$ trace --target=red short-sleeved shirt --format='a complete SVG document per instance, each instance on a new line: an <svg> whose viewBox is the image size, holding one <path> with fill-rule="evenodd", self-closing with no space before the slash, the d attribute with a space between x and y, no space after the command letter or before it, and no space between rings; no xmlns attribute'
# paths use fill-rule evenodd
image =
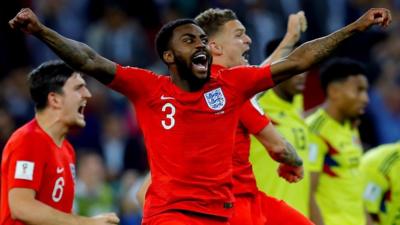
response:
<svg viewBox="0 0 400 225"><path fill-rule="evenodd" d="M36 194L36 199L54 208L67 213L71 213L72 209L74 195L75 159L75 155L73 147L69 142L65 140L60 148L53 141L39 126L36 120L32 120L14 132L8 141L3 151L1 166L1 193L0 224L5 225L21 225L25 223L11 219L8 201L8 193L13 188L26 188L35 190Z"/></svg>
<svg viewBox="0 0 400 225"><path fill-rule="evenodd" d="M147 192L144 213L144 220L153 215L169 210L179 209L220 216L229 217L232 213L231 204L233 200L232 191L232 154L236 127L238 123L239 110L243 103L255 94L272 86L273 84L269 67L260 68L256 67L242 67L215 71L208 82L201 90L194 92L187 92L174 85L169 76L158 75L150 71L138 68L117 66L116 76L110 85L110 87L128 97L134 104L138 121L144 135L152 176L152 182Z"/></svg>

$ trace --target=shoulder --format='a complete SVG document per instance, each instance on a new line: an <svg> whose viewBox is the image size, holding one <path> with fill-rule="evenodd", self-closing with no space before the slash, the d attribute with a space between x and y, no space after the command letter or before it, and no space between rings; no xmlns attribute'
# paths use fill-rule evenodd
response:
<svg viewBox="0 0 400 225"><path fill-rule="evenodd" d="M325 115L322 111L323 110L319 110L315 112L308 117L306 118L306 122L311 132L317 134L321 133L322 130L325 125L326 125L327 119Z"/></svg>
<svg viewBox="0 0 400 225"><path fill-rule="evenodd" d="M32 121L17 129L11 136L8 143L19 146L20 145L27 145L38 144L42 143L46 141L42 130Z"/></svg>
<svg viewBox="0 0 400 225"><path fill-rule="evenodd" d="M260 67L258 66L248 65L244 65L242 66L236 66L231 68L221 69L218 73L223 77L227 76L230 77L233 75L231 74L239 74L250 73L255 72L260 70Z"/></svg>
<svg viewBox="0 0 400 225"><path fill-rule="evenodd" d="M129 66L124 66L117 64L116 74L130 75L134 75L136 73L142 73L153 74L157 74L149 70L141 68Z"/></svg>
<svg viewBox="0 0 400 225"><path fill-rule="evenodd" d="M16 160L21 158L28 159L34 159L40 161L46 161L48 154L41 154L44 152L48 152L49 146L49 139L45 137L42 130L38 127L32 126L28 124L23 126L14 132L8 141L3 151L3 157L4 161L15 159ZM40 154L37 153L41 152Z"/></svg>
<svg viewBox="0 0 400 225"><path fill-rule="evenodd" d="M395 144L385 144L369 150L365 155L364 155L362 160L363 164L372 165L378 164L381 166L379 166L382 170L386 170L390 168L395 164L400 164L400 146Z"/></svg>

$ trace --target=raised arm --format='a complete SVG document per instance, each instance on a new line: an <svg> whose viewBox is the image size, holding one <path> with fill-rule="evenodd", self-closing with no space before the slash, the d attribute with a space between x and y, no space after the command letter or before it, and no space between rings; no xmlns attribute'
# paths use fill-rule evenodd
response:
<svg viewBox="0 0 400 225"><path fill-rule="evenodd" d="M299 11L299 12L295 14L291 14L288 19L287 31L284 37L272 54L265 60L261 63L261 66L269 64L288 55L293 49L295 45L299 40L301 36L301 33L306 31L307 27L307 20L305 16L303 11Z"/></svg>
<svg viewBox="0 0 400 225"><path fill-rule="evenodd" d="M86 44L69 39L61 35L42 24L34 13L28 8L24 8L12 19L8 22L12 29L18 29L28 34L32 34L33 35L42 41L54 51L59 57L76 70L83 72L95 78L104 84L109 84L114 78L116 70L116 64L113 62L101 56L88 46Z"/></svg>
<svg viewBox="0 0 400 225"><path fill-rule="evenodd" d="M277 84L293 76L308 70L314 65L320 62L326 58L345 40L357 33L363 32L373 25L379 25L386 28L391 22L391 15L389 10L382 8L373 8L369 10L356 21L341 29L327 36L307 42L294 50L290 55L276 62L272 63L271 69L273 81Z"/></svg>

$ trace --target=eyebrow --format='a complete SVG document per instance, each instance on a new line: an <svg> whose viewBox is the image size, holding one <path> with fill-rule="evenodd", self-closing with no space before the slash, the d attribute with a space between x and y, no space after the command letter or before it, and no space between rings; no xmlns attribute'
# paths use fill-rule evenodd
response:
<svg viewBox="0 0 400 225"><path fill-rule="evenodd" d="M192 38L196 38L196 35L195 35L191 33L185 33L183 34L182 34L180 38L182 38L186 36L188 36ZM202 38L207 38L208 37L207 34L200 34L199 37Z"/></svg>
<svg viewBox="0 0 400 225"><path fill-rule="evenodd" d="M75 85L75 87L79 88L83 86L87 86L87 85L86 81L84 81L80 83Z"/></svg>
<svg viewBox="0 0 400 225"><path fill-rule="evenodd" d="M235 32L239 32L238 31L242 32L246 32L246 29L244 28L237 28L233 31Z"/></svg>
<svg viewBox="0 0 400 225"><path fill-rule="evenodd" d="M189 37L193 38L197 37L193 34L191 33L185 33L181 35L181 39L182 38L186 36L190 36Z"/></svg>

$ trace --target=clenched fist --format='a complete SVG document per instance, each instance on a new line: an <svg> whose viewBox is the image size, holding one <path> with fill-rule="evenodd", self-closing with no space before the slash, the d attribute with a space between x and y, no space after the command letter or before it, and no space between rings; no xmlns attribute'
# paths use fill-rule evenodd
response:
<svg viewBox="0 0 400 225"><path fill-rule="evenodd" d="M352 24L360 31L364 31L370 27L374 25L379 25L385 28L391 23L392 19L391 14L389 10L384 8L372 8L365 13L356 21Z"/></svg>
<svg viewBox="0 0 400 225"><path fill-rule="evenodd" d="M41 31L43 27L43 24L38 20L37 16L33 13L31 9L27 8L23 8L17 14L14 18L9 21L9 25L14 29L19 29L24 32L28 34L35 34Z"/></svg>

